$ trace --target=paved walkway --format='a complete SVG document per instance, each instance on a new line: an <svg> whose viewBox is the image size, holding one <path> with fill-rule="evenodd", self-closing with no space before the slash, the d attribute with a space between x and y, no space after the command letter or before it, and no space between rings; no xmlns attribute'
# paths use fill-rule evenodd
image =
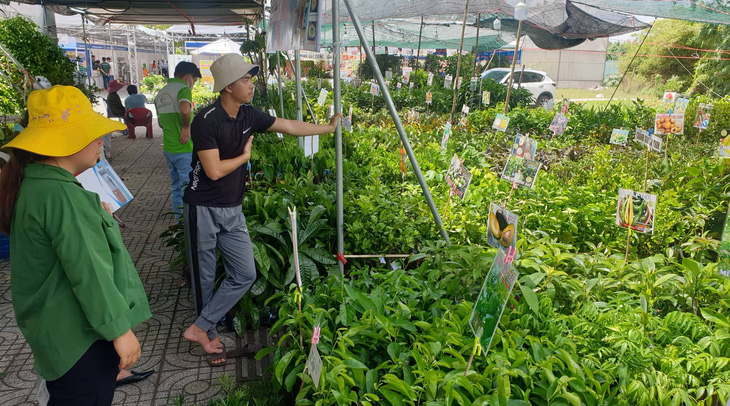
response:
<svg viewBox="0 0 730 406"><path fill-rule="evenodd" d="M173 221L171 217L163 214L170 211L169 179L167 167L162 151L162 130L155 126L154 139L144 138L144 129L137 128L137 140L130 140L118 133L114 135L111 164L133 194L134 200L116 213L128 225L121 233L146 289L153 315L151 319L134 329L142 348L142 357L133 369L140 370L155 369L156 373L146 381L118 388L113 405L171 405L182 396L185 404L207 405L209 399L220 394L219 376L225 373L242 381L255 379L263 374L263 363L241 357L223 367L210 367L204 362L203 351L182 338L183 329L194 321L194 313L188 287L184 285L179 270L170 270L169 263L173 255L172 249L164 246L159 236ZM0 375L5 374L0 380L0 405L36 405L34 390L36 380L30 349L17 328L11 303L9 262L0 259ZM245 341L265 344L267 340L266 330L246 333ZM221 333L227 348L233 348L236 343L235 333Z"/></svg>

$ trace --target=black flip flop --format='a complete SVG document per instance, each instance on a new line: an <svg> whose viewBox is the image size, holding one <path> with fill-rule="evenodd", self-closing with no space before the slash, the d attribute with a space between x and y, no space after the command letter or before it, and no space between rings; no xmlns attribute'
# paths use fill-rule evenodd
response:
<svg viewBox="0 0 730 406"><path fill-rule="evenodd" d="M249 358L253 358L257 353L263 349L263 346L255 344L251 344L247 343L242 346L242 347L234 349L227 353L229 358L236 358L244 356Z"/></svg>
<svg viewBox="0 0 730 406"><path fill-rule="evenodd" d="M120 380L116 381L116 387L122 386L128 384L135 383L143 380L147 378L152 375L156 371L150 370L141 372L137 372L132 369L131 375Z"/></svg>
<svg viewBox="0 0 730 406"><path fill-rule="evenodd" d="M222 353L206 353L206 361L208 365L213 366L222 366L227 364L228 354L227 354L225 345L222 341L221 344ZM225 361L217 363L213 361L222 359Z"/></svg>

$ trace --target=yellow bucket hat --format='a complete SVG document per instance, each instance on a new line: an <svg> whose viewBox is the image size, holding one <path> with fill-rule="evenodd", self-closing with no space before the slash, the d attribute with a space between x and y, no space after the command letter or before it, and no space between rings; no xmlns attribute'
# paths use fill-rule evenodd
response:
<svg viewBox="0 0 730 406"><path fill-rule="evenodd" d="M96 139L109 133L126 129L123 123L109 119L95 112L88 98L76 87L56 85L49 89L37 90L30 93L28 99L28 125L24 130L2 148L16 148L44 156L57 157L70 156L80 151Z"/></svg>

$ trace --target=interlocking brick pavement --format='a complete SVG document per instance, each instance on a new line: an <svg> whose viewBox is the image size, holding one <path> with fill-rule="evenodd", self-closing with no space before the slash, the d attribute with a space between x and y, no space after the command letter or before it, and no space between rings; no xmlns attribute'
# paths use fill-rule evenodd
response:
<svg viewBox="0 0 730 406"><path fill-rule="evenodd" d="M167 166L162 150L162 131L155 124L154 139L145 139L143 128L137 128L137 139L131 140L118 133L114 133L111 164L134 196L134 200L116 213L126 224L122 235L147 292L153 317L134 329L142 348L142 356L133 369L138 370L156 369L156 373L145 381L121 387L115 392L114 405L169 405L182 396L186 405L197 404L203 405L221 392L218 378L225 373L242 381L253 380L261 377L269 358L259 361L243 358L231 360L223 367L210 367L205 362L202 349L183 339L182 332L195 318L188 285L184 284L179 270L171 270L169 264L173 257L172 248L166 247L159 236L174 220L167 214L170 210L170 184ZM37 405L34 389L36 382L31 351L17 327L11 302L9 261L0 259L0 374L7 374L0 379L0 406ZM252 342L264 345L272 343L265 329L257 331L249 331L243 339L237 339L234 334L221 331L222 338L228 349L245 342Z"/></svg>

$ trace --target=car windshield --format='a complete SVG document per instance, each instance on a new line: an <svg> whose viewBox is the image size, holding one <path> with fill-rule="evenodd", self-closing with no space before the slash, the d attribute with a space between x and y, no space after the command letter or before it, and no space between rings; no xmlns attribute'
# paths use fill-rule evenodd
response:
<svg viewBox="0 0 730 406"><path fill-rule="evenodd" d="M509 71L494 70L496 71L492 71L485 73L487 74L483 77L486 79L491 79L499 83L504 77L508 75Z"/></svg>

